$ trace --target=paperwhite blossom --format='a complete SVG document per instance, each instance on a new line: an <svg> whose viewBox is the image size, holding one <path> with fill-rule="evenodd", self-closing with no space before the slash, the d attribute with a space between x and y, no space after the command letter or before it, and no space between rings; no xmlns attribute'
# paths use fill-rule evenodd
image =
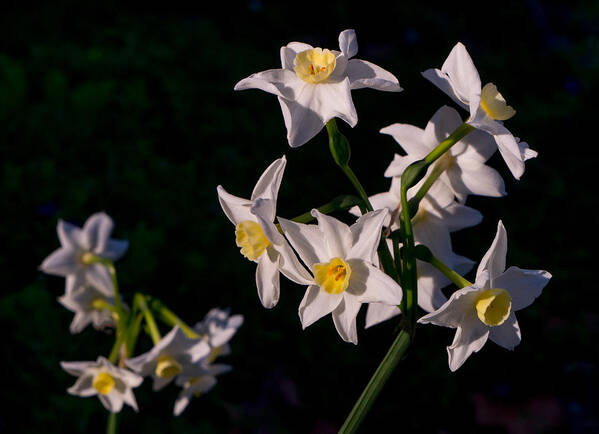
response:
<svg viewBox="0 0 599 434"><path fill-rule="evenodd" d="M478 352L489 338L497 344L511 351L522 340L515 312L528 306L540 295L542 290L551 278L551 274L543 270L527 270L512 266L506 270L507 236L504 226L500 220L495 239L479 265L475 283L471 286L458 290L439 309L420 318L418 323L429 323L457 329L453 342L448 348L449 366L452 371L457 370L473 352Z"/></svg>
<svg viewBox="0 0 599 434"><path fill-rule="evenodd" d="M126 369L118 368L105 358L100 356L96 362L91 361L73 362L60 362L62 368L70 374L79 377L74 385L68 389L68 393L83 397L93 396L97 395L104 407L109 411L113 413L118 413L122 409L123 403L130 405L135 411L139 411L137 405L132 389L139 386L144 378Z"/></svg>
<svg viewBox="0 0 599 434"><path fill-rule="evenodd" d="M220 184L217 188L220 205L231 222L235 225L236 243L241 249L241 253L250 260L257 263L256 282L259 297L264 307L271 308L277 304L280 294L279 271L294 282L302 284L310 280L310 275L301 265L287 242L277 229L274 223L277 197L285 166L286 160L284 156L271 164L261 176L253 190L250 200L237 197L227 193Z"/></svg>
<svg viewBox="0 0 599 434"><path fill-rule="evenodd" d="M91 323L95 329L99 330L116 325L115 314L112 310L106 308L105 304L114 306L114 296L108 297L104 293L89 285L84 285L67 292L57 300L66 308L75 314L70 326L70 330L72 334L81 332L85 327Z"/></svg>
<svg viewBox="0 0 599 434"><path fill-rule="evenodd" d="M383 222L387 216L387 210L370 212L361 217L350 227L332 217L325 215L314 209L311 214L318 220L318 225L308 225L293 222L279 217L279 222L290 242L306 265L311 269L314 276L299 307L299 316L304 329L323 316L332 313L334 324L342 339L357 344L356 317L362 303L383 303L393 306L400 304L402 293L400 286L391 278L374 265Z"/></svg>
<svg viewBox="0 0 599 434"><path fill-rule="evenodd" d="M434 164L430 166L427 175L430 175L433 170L444 170L437 180L452 190L458 200L463 204L469 194L497 197L506 195L503 180L496 170L484 164L496 150L496 146L492 136L481 130L476 130L471 132L459 141ZM406 157L397 155L385 172L386 177L400 176L407 167L412 163L423 158L463 123L456 110L443 105L433 116L424 130L412 125L397 123L381 129L381 133L391 135L407 153Z"/></svg>
<svg viewBox="0 0 599 434"><path fill-rule="evenodd" d="M182 387L182 388L175 402L173 413L176 416L180 415L188 405L192 397L198 397L212 389L217 384L216 376L223 373L229 372L232 368L228 365L220 364L209 364L198 367L191 371L186 375L182 375L177 378L176 384Z"/></svg>
<svg viewBox="0 0 599 434"><path fill-rule="evenodd" d="M111 239L110 235L114 226L112 219L106 214L102 212L89 216L82 229L62 220L58 220L57 229L58 237L62 246L48 256L39 268L46 273L67 277L66 288L67 295L72 289L88 283L109 297L114 296L114 289L111 276L105 265L91 261L94 256L112 260L116 260L123 256L128 247L128 241Z"/></svg>
<svg viewBox="0 0 599 434"><path fill-rule="evenodd" d="M201 366L203 359L209 355L210 351L210 346L202 339L194 339L188 338L182 330L177 325L166 335L149 351L136 357L128 359L125 362L129 368L143 376L152 376L154 380L153 387L154 390L160 390L174 379L177 375L186 375Z"/></svg>
<svg viewBox="0 0 599 434"><path fill-rule="evenodd" d="M228 342L234 335L243 323L243 315L234 315L230 316L229 309L223 310L217 308L213 308L208 312L203 320L194 326L194 330L205 339L212 349L212 353L218 353L215 355L226 355L230 353Z"/></svg>
<svg viewBox="0 0 599 434"><path fill-rule="evenodd" d="M339 51L317 48L304 43L292 42L280 49L282 69L272 69L254 74L236 83L235 90L252 89L260 89L278 96L287 130L287 138L290 146L295 147L303 145L318 133L329 120L335 117L341 118L352 127L356 125L358 118L351 96L351 90L367 87L385 91L401 91L398 81L391 73L367 61L351 58L357 54L358 48L355 30L345 30L339 34Z"/></svg>
<svg viewBox="0 0 599 434"><path fill-rule="evenodd" d="M422 75L447 94L459 105L470 112L470 117L466 122L476 128L491 134L494 138L501 154L513 175L517 180L523 174L526 160L537 156L537 152L530 149L526 143L517 141L510 131L504 126L502 121L509 119L515 114L515 110L509 106L494 84L488 83L481 89L481 81L477 70L464 45L458 42L453 48L441 69L429 69L423 72Z"/></svg>

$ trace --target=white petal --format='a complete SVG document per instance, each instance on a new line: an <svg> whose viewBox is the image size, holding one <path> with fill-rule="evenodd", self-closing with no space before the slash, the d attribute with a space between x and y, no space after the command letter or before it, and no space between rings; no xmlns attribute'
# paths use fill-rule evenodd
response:
<svg viewBox="0 0 599 434"><path fill-rule="evenodd" d="M265 251L260 255L256 272L256 283L259 297L264 307L269 309L275 306L279 300L280 292L279 267L278 260L274 261L270 258L267 251Z"/></svg>
<svg viewBox="0 0 599 434"><path fill-rule="evenodd" d="M464 102L470 101L472 95L480 95L481 89L481 81L477 70L470 56L465 47L462 43L458 42L453 48L448 57L442 66L441 71L448 76L453 89L456 93L459 99Z"/></svg>
<svg viewBox="0 0 599 434"><path fill-rule="evenodd" d="M266 169L259 179L254 188L250 199L253 201L259 198L268 199L272 200L275 204L274 208L276 209L276 201L286 163L286 159L285 156L276 160ZM270 220L270 221L274 221L274 213Z"/></svg>
<svg viewBox="0 0 599 434"><path fill-rule="evenodd" d="M253 203L249 200L237 197L230 194L220 185L217 187L217 191L220 205L231 222L235 225L245 220L255 221L255 219L251 213L250 208Z"/></svg>
<svg viewBox="0 0 599 434"><path fill-rule="evenodd" d="M82 397L88 397L96 395L98 392L93 386L93 381L94 375L90 373L91 374L84 374L78 378L74 385L70 387L67 391L70 394Z"/></svg>
<svg viewBox="0 0 599 434"><path fill-rule="evenodd" d="M296 100L301 93L304 83L296 74L293 70L285 69L272 69L253 74L235 84L234 90L259 89L289 100Z"/></svg>
<svg viewBox="0 0 599 434"><path fill-rule="evenodd" d="M349 78L351 89L372 88L383 91L398 92L403 90L400 86L396 77L386 70L374 64L367 61L356 59L350 59L345 72Z"/></svg>
<svg viewBox="0 0 599 434"><path fill-rule="evenodd" d="M410 159L414 159L414 161L422 158L430 152L430 144L424 142L424 130L418 127L408 124L395 123L380 130L380 133L391 135L407 153ZM386 173L385 176L391 176Z"/></svg>
<svg viewBox="0 0 599 434"><path fill-rule="evenodd" d="M522 269L512 266L507 269L506 271L495 278L493 284L496 287L504 289L508 291L512 299L512 308L515 312L528 306L541 294L542 290L547 284L551 278L551 274L543 270L532 270Z"/></svg>
<svg viewBox="0 0 599 434"><path fill-rule="evenodd" d="M418 305L424 310L428 312L432 312L440 308L447 300L447 299L441 290L442 287L447 285L451 282L444 275L431 265L422 261L417 261L418 277Z"/></svg>
<svg viewBox="0 0 599 434"><path fill-rule="evenodd" d="M445 93L455 102L464 109L469 110L469 106L467 101L462 101L458 91L454 87L448 76L440 70L432 68L422 72L422 76L428 80L437 87Z"/></svg>
<svg viewBox="0 0 599 434"><path fill-rule="evenodd" d="M357 258L362 259L371 263L375 261L374 257L376 256L381 234L382 225L387 218L389 213L386 208L377 211L369 212L358 219L350 228L352 236L352 244L347 257L353 259Z"/></svg>
<svg viewBox="0 0 599 434"><path fill-rule="evenodd" d="M442 305L439 309L420 318L417 323L429 323L441 326L454 328L458 327L463 320L470 318L477 319L474 304L480 288L473 286L469 286L461 289L453 293L448 301Z"/></svg>
<svg viewBox="0 0 599 434"><path fill-rule="evenodd" d="M190 401L191 395L191 393L188 393L185 389L180 392L180 393L175 402L174 410L173 412L174 416L179 416L185 409L188 405Z"/></svg>
<svg viewBox="0 0 599 434"><path fill-rule="evenodd" d="M325 242L328 249L329 257L325 260L327 261L334 257L338 257L342 259L346 258L352 246L353 240L352 233L349 227L344 223L337 219L321 213L316 208L311 211L312 216L318 220L318 225L324 237Z"/></svg>
<svg viewBox="0 0 599 434"><path fill-rule="evenodd" d="M339 35L339 46L341 51L345 57L349 59L357 54L358 50L357 38L356 37L355 30L351 29L343 30Z"/></svg>
<svg viewBox="0 0 599 434"><path fill-rule="evenodd" d="M115 261L122 257L126 252L130 243L126 240L109 239L106 243L103 250L100 253L102 257L105 257Z"/></svg>
<svg viewBox="0 0 599 434"><path fill-rule="evenodd" d="M346 291L356 297L356 299L362 303L383 303L391 305L399 305L402 298L402 291L397 282L379 269L372 265L360 259L352 259L347 261L351 268L351 273L349 285Z"/></svg>
<svg viewBox="0 0 599 434"><path fill-rule="evenodd" d="M481 162L471 159L461 159L458 157L456 166L446 172L450 181L452 187L456 192L460 192L465 195L472 194L493 197L498 197L506 195L504 182L500 174L494 169Z"/></svg>
<svg viewBox="0 0 599 434"><path fill-rule="evenodd" d="M84 268L85 276L86 281L103 294L109 297L114 297L114 288L111 275L107 267L102 264L97 263L89 265Z"/></svg>
<svg viewBox="0 0 599 434"><path fill-rule="evenodd" d="M310 107L314 112L318 113L325 123L332 118L337 117L343 120L353 128L356 124L358 120L356 110L351 95L349 78L346 78L336 83L326 83L315 85L313 97L309 101L303 100L304 104L308 103ZM302 99L298 99L298 103L302 103Z"/></svg>
<svg viewBox="0 0 599 434"><path fill-rule="evenodd" d="M93 320L92 316L88 313L84 312L77 312L74 316L69 328L71 334L76 334L81 332L86 326L90 324Z"/></svg>
<svg viewBox="0 0 599 434"><path fill-rule="evenodd" d="M302 326L304 329L322 317L330 313L340 304L343 299L343 294L330 294L323 291L316 285L310 285L307 289L305 294L300 304L298 312Z"/></svg>
<svg viewBox="0 0 599 434"><path fill-rule="evenodd" d="M70 362L61 361L60 364L63 369L70 374L76 376L80 376L91 367L96 366L96 363L92 361Z"/></svg>
<svg viewBox="0 0 599 434"><path fill-rule="evenodd" d="M325 262L331 259L328 254L328 250L324 240L323 233L317 225L310 225L298 223L279 217L277 218L289 242L298 253L303 262L310 268L315 263Z"/></svg>
<svg viewBox="0 0 599 434"><path fill-rule="evenodd" d="M162 389L166 386L173 381L174 377L168 377L164 378L154 375L153 378L153 384L152 388L154 391L158 391Z"/></svg>
<svg viewBox="0 0 599 434"><path fill-rule="evenodd" d="M400 309L396 306L380 303L369 303L368 306L365 325L365 328L368 328L400 314L401 313Z"/></svg>
<svg viewBox="0 0 599 434"><path fill-rule="evenodd" d="M77 257L77 252L71 247L61 247L53 252L44 260L40 266L40 269L46 273L60 276L64 276L75 273L82 266Z"/></svg>
<svg viewBox="0 0 599 434"><path fill-rule="evenodd" d="M451 107L443 106L438 109L429 121L425 129L426 137L426 143L431 146L431 150L443 141L460 126L463 122L458 112ZM456 148L460 146L461 140L450 149L452 154L456 153Z"/></svg>
<svg viewBox="0 0 599 434"><path fill-rule="evenodd" d="M57 233L62 247L81 248L82 232L80 228L72 224L59 219L57 225Z"/></svg>
<svg viewBox="0 0 599 434"><path fill-rule="evenodd" d="M385 171L384 174L385 177L400 177L409 165L418 160L422 157L417 157L413 154L402 156L394 153L394 158Z"/></svg>
<svg viewBox="0 0 599 434"><path fill-rule="evenodd" d="M123 401L130 406L137 412L138 408L134 393L130 387L127 387L124 392L122 396Z"/></svg>
<svg viewBox="0 0 599 434"><path fill-rule="evenodd" d="M519 325L513 310L504 323L498 326L491 327L489 336L492 341L506 349L512 350L521 342L521 335Z"/></svg>
<svg viewBox="0 0 599 434"><path fill-rule="evenodd" d="M349 294L345 294L340 304L333 310L332 315L335 326L339 334L344 341L354 343L352 344L357 344L357 340L356 317L361 306L361 303L356 298Z"/></svg>
<svg viewBox="0 0 599 434"><path fill-rule="evenodd" d="M515 140L514 136L510 133L493 136L498 144L498 149L512 174L515 178L519 180L525 170L524 157L520 152L518 145ZM517 149L518 153L514 153Z"/></svg>
<svg viewBox="0 0 599 434"><path fill-rule="evenodd" d="M456 371L473 352L478 352L485 344L489 336L489 328L476 318L470 321L462 323L457 329L452 345L447 348L449 359L449 366L451 371Z"/></svg>
<svg viewBox="0 0 599 434"><path fill-rule="evenodd" d="M442 222L446 227L448 231L452 232L477 225L482 221L483 217L479 211L470 207L456 203L454 203L449 206L445 207L440 214L442 218Z"/></svg>
<svg viewBox="0 0 599 434"><path fill-rule="evenodd" d="M304 43L298 42L290 42L287 46L281 47L280 53L281 59L282 67L289 70L294 71L294 60L298 53L314 48L312 46Z"/></svg>
<svg viewBox="0 0 599 434"><path fill-rule="evenodd" d="M117 413L121 411L123 404L123 397L120 391L119 392L115 386L108 395L98 394L98 398L99 398L101 402L107 410L113 413Z"/></svg>
<svg viewBox="0 0 599 434"><path fill-rule="evenodd" d="M281 107L287 131L287 138L288 142L291 147L298 147L306 143L320 132L325 123L321 117L307 106L302 105L298 102L279 97L278 100ZM304 99L313 94L313 85L307 84L304 89L305 94Z"/></svg>
<svg viewBox="0 0 599 434"><path fill-rule="evenodd" d="M507 248L507 234L501 220L498 223L496 235L491 246L482 259L477 270L477 276L485 270L489 271L491 281L491 285L493 285L493 279L497 277L505 271Z"/></svg>
<svg viewBox="0 0 599 434"><path fill-rule="evenodd" d="M103 251L113 229L114 224L111 218L104 212L96 213L89 217L85 223L82 229L87 245L83 248L94 253L99 253Z"/></svg>

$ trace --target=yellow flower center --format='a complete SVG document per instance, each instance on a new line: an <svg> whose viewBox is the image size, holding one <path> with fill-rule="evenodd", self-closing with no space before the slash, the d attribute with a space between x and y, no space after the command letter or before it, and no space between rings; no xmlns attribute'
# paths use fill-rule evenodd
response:
<svg viewBox="0 0 599 434"><path fill-rule="evenodd" d="M328 78L335 68L336 64L336 59L334 54L327 49L315 48L303 51L297 54L294 60L294 69L298 77L306 82L314 84L322 82Z"/></svg>
<svg viewBox="0 0 599 434"><path fill-rule="evenodd" d="M506 120L514 116L516 112L512 107L507 105L505 99L498 91L496 86L492 83L488 83L482 88L481 95L481 99L480 104L483 109L492 119L499 120Z"/></svg>
<svg viewBox="0 0 599 434"><path fill-rule="evenodd" d="M271 243L264 234L260 226L255 222L247 220L236 225L235 231L236 237L236 245L241 248L242 255L253 261L257 259Z"/></svg>
<svg viewBox="0 0 599 434"><path fill-rule="evenodd" d="M475 305L479 319L485 324L489 326L497 326L503 324L508 317L511 311L511 297L505 289L495 288L494 289L482 290L476 300Z"/></svg>
<svg viewBox="0 0 599 434"><path fill-rule="evenodd" d="M351 274L351 269L349 265L337 256L327 263L317 263L312 266L312 270L314 275L314 281L324 291L331 294L338 294L343 292L348 287Z"/></svg>
<svg viewBox="0 0 599 434"><path fill-rule="evenodd" d="M115 380L109 373L105 372L100 372L94 377L92 385L96 389L98 393L105 395L109 393L113 388L115 384Z"/></svg>
<svg viewBox="0 0 599 434"><path fill-rule="evenodd" d="M169 378L179 374L182 370L181 364L176 361L172 356L168 355L163 355L159 357L157 365L155 371L156 375L161 378Z"/></svg>

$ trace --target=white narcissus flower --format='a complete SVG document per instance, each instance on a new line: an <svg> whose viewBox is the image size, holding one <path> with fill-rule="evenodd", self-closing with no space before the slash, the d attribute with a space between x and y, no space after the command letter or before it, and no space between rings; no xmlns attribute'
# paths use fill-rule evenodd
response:
<svg viewBox="0 0 599 434"><path fill-rule="evenodd" d="M470 112L470 117L466 122L476 128L491 134L494 138L500 152L512 174L517 180L523 174L526 160L537 156L537 152L529 149L527 144L523 142L519 143L509 130L504 126L502 121L509 119L515 114L515 110L509 106L494 84L488 82L481 90L481 81L477 70L464 45L458 42L453 48L441 69L429 69L423 72L422 75L447 94L459 105Z"/></svg>
<svg viewBox="0 0 599 434"><path fill-rule="evenodd" d="M261 176L253 190L250 200L237 197L227 193L220 184L217 188L220 205L231 222L235 225L236 243L241 249L241 253L248 259L257 263L256 282L259 297L264 307L271 308L277 304L280 294L280 286L279 271L294 282L302 284L310 280L310 275L299 262L286 240L279 232L274 224L277 196L286 163L285 156L272 163Z"/></svg>
<svg viewBox="0 0 599 434"><path fill-rule="evenodd" d="M218 356L230 354L230 347L228 342L234 335L243 323L243 315L234 315L230 316L229 309L222 310L218 308L214 308L209 311L203 320L194 326L194 330L205 339L212 349L210 359L214 360Z"/></svg>
<svg viewBox="0 0 599 434"><path fill-rule="evenodd" d="M469 194L481 195L495 197L506 195L503 180L497 171L484 164L495 151L496 146L492 137L483 131L474 130L459 141L434 164L429 167L428 174L435 170L443 169L443 173L439 177L438 181L443 183L451 189L462 205ZM391 135L407 153L406 157L397 155L385 172L386 177L400 176L407 167L412 163L423 158L463 123L456 109L444 106L435 112L424 130L412 125L397 123L381 129L381 133Z"/></svg>
<svg viewBox="0 0 599 434"><path fill-rule="evenodd" d="M177 378L176 384L182 387L182 388L175 402L173 413L176 416L180 415L188 405L192 397L198 397L212 389L217 384L216 376L223 373L229 372L232 368L228 365L222 364L209 364L195 369L195 372L191 372L187 375L182 375Z"/></svg>
<svg viewBox="0 0 599 434"><path fill-rule="evenodd" d="M116 325L115 313L106 307L106 305L114 306L114 296L110 297L93 287L89 285L84 285L67 292L57 300L66 308L75 314L70 326L70 333L75 334L81 332L85 327L91 323L95 329L99 330Z"/></svg>
<svg viewBox="0 0 599 434"><path fill-rule="evenodd" d="M331 313L336 328L343 340L357 344L356 317L362 303L383 303L393 306L400 304L402 296L402 290L398 284L374 265L376 258L383 222L387 216L387 210L370 212L361 217L350 227L336 219L313 209L312 214L318 221L318 225L299 224L279 217L279 221L287 237L306 265L311 269L314 276L299 307L299 316L304 329L323 316Z"/></svg>
<svg viewBox="0 0 599 434"><path fill-rule="evenodd" d="M543 270L527 270L512 266L506 270L507 236L503 224L499 220L497 233L491 246L484 256L478 268L474 285L457 290L444 305L434 312L428 314L419 319L418 323L428 323L457 329L453 342L448 348L449 366L452 371L457 370L473 352L478 352L489 338L497 344L511 351L522 340L515 312L528 306L540 295L542 290L551 278L551 274Z"/></svg>
<svg viewBox="0 0 599 434"><path fill-rule="evenodd" d="M73 288L89 283L107 296L114 296L114 289L111 276L105 265L93 261L94 256L115 261L123 256L128 247L128 241L111 239L110 235L114 225L112 219L106 214L102 212L89 216L82 229L62 220L58 220L57 229L58 237L62 246L48 256L41 264L40 269L47 273L67 277L66 292L69 293Z"/></svg>
<svg viewBox="0 0 599 434"><path fill-rule="evenodd" d="M192 371L202 364L204 358L208 356L210 352L210 346L202 339L194 339L188 338L182 330L177 325L166 335L149 351L136 357L128 359L125 362L128 367L143 376L152 376L154 380L153 387L154 390L160 390L174 379L177 375L186 375L188 371Z"/></svg>
<svg viewBox="0 0 599 434"><path fill-rule="evenodd" d="M118 413L122 409L123 403L130 405L135 411L139 411L137 405L132 389L139 386L144 378L126 369L118 368L105 358L100 356L96 362L91 361L73 362L60 362L62 368L70 374L79 377L73 386L68 389L68 393L83 397L93 396L97 395L104 407L109 411L113 413Z"/></svg>
<svg viewBox="0 0 599 434"><path fill-rule="evenodd" d="M316 48L304 43L292 42L280 49L282 69L272 69L254 74L236 83L235 90L260 89L278 96L287 130L287 138L291 147L301 146L317 134L329 120L335 117L341 118L352 127L356 125L358 118L351 96L351 90L368 87L384 91L401 91L398 81L391 73L367 61L350 58L357 54L358 48L355 31L350 29L340 33L339 38L340 51Z"/></svg>

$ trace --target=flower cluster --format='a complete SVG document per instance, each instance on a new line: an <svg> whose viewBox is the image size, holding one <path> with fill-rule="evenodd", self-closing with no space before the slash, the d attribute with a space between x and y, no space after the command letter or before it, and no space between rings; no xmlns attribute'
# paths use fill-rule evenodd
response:
<svg viewBox="0 0 599 434"><path fill-rule="evenodd" d="M259 179L249 200L234 196L219 185L217 189L220 204L235 228L235 240L243 256L257 263L256 280L259 298L266 308L274 308L280 297L279 273L308 288L297 312L304 328L330 312L341 339L357 344L356 317L362 304L367 304L366 328L401 314L403 327L410 336L417 323L430 323L458 329L453 344L448 348L450 369L456 371L473 352L479 351L488 338L505 348L512 349L520 342L520 333L514 312L527 306L539 295L551 276L548 272L511 267L505 270L506 232L501 221L493 244L480 263L474 284L463 278L474 266L475 262L453 251L450 233L479 224L483 214L465 204L469 195L498 197L506 194L504 181L498 171L485 164L497 149L516 180L523 175L526 160L538 155L515 136L502 123L516 114L492 82L482 86L478 71L463 44L457 43L440 69L427 69L422 75L452 98L459 107L469 112L465 121L456 109L444 105L437 110L423 129L413 125L398 123L382 128L380 132L393 137L404 151L392 159L384 175L392 179L389 191L368 196L349 166L349 143L336 127L335 118L340 118L352 127L358 122L350 91L364 87L396 92L402 90L393 74L369 62L352 58L357 52L357 39L354 30L345 30L339 34L339 51L313 47L304 43L292 42L281 48L281 68L256 73L238 82L234 90L256 88L277 95L284 117L289 145L294 148L309 142L326 124L331 152L335 161L355 187L360 198L352 201L334 200L328 205L290 220L277 216L276 201L286 162L284 155L271 164ZM358 219L350 226L329 215L347 209ZM443 289L452 283L459 287L448 299ZM427 313L417 321L418 306Z"/></svg>
<svg viewBox="0 0 599 434"><path fill-rule="evenodd" d="M203 320L191 329L159 300L140 293L135 293L131 309L121 300L113 261L120 258L127 250L128 242L109 238L113 228L112 218L102 212L91 216L81 229L60 219L56 229L62 246L46 258L40 267L42 271L67 278L65 294L58 299L61 304L75 313L70 329L73 334L81 332L89 323L99 330L116 329L114 346L108 358L99 355L96 361L61 362L62 369L78 378L74 385L67 390L70 394L85 397L97 395L104 407L111 413L120 413L124 403L138 410L132 389L140 386L146 376L152 376L155 391L174 381L181 389L173 410L177 416L188 406L191 397L207 392L216 384L216 376L231 370L229 365L214 363L216 358L230 353L229 341L244 321L241 315L230 315L228 310L211 309ZM143 319L155 344L148 352L132 357ZM172 327L171 331L161 339L154 315Z"/></svg>

